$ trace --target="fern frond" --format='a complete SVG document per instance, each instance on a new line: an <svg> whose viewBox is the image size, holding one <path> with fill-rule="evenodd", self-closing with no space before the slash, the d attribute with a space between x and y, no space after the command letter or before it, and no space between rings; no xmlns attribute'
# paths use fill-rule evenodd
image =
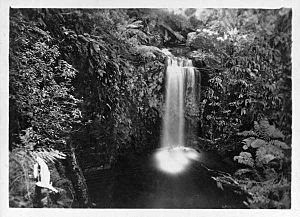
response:
<svg viewBox="0 0 300 217"><path fill-rule="evenodd" d="M256 133L262 138L267 140L274 139L284 139L284 136L281 131L276 128L275 127L274 125L270 125L268 120L265 118L261 120L260 119L259 123L255 121L254 124L254 128Z"/></svg>
<svg viewBox="0 0 300 217"><path fill-rule="evenodd" d="M283 149L289 149L292 147L290 147L284 142L282 142L278 140L272 140L271 142L270 140L270 144L280 148Z"/></svg>
<svg viewBox="0 0 300 217"><path fill-rule="evenodd" d="M241 169L237 170L234 174L237 176L240 176L248 173L252 173L253 171L253 169Z"/></svg>
<svg viewBox="0 0 300 217"><path fill-rule="evenodd" d="M260 139L256 139L251 143L251 147L254 148L258 148L262 146L267 144L268 143L264 140Z"/></svg>
<svg viewBox="0 0 300 217"><path fill-rule="evenodd" d="M239 156L235 156L234 159L236 161L238 161L238 163L250 166L250 167L254 167L254 161L252 157L251 153L247 152L241 152Z"/></svg>
<svg viewBox="0 0 300 217"><path fill-rule="evenodd" d="M245 139L242 141L242 144L244 144L248 147L246 149L251 146L251 145L255 139L254 137L250 137Z"/></svg>
<svg viewBox="0 0 300 217"><path fill-rule="evenodd" d="M257 149L256 154L256 164L259 166L261 166L265 164L268 164L271 160L276 159L282 159L284 158L284 154L282 150L280 148L273 145L267 144L269 145L264 145Z"/></svg>
<svg viewBox="0 0 300 217"><path fill-rule="evenodd" d="M257 137L258 136L255 132L251 130L252 131L244 131L240 133L237 133L238 136L251 137Z"/></svg>

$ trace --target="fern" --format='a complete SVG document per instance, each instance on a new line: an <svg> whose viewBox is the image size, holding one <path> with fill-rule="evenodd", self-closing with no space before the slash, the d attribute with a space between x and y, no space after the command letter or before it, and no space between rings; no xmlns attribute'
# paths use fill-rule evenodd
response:
<svg viewBox="0 0 300 217"><path fill-rule="evenodd" d="M290 149L290 147L284 142L282 142L278 140L274 140L270 141L270 144L280 148L283 149Z"/></svg>
<svg viewBox="0 0 300 217"><path fill-rule="evenodd" d="M256 139L251 143L251 147L254 148L258 148L262 146L267 144L267 142L261 139Z"/></svg>
<svg viewBox="0 0 300 217"><path fill-rule="evenodd" d="M257 137L258 136L255 132L251 130L252 131L244 131L240 133L237 133L238 136L251 137Z"/></svg>
<svg viewBox="0 0 300 217"><path fill-rule="evenodd" d="M237 159L238 163L250 166L250 167L254 167L254 161L252 157L251 153L247 152L241 152L239 156L235 156L234 158L235 162Z"/></svg>
<svg viewBox="0 0 300 217"><path fill-rule="evenodd" d="M274 125L270 125L268 119L263 118L259 122L255 121L254 124L254 131L245 131L237 135L248 137L242 140L243 149L246 150L250 148L257 149L255 155L255 164L250 153L244 154L248 152L241 152L239 156L235 156L233 160L237 160L240 163L254 167L263 167L273 160L276 159L281 161L285 158L284 154L283 149L291 149L285 142L283 142L276 139L284 139L284 135L277 129L276 129Z"/></svg>
<svg viewBox="0 0 300 217"><path fill-rule="evenodd" d="M268 143L264 140L260 139L256 139L253 137L249 137L251 138L247 138L242 141L242 144L246 144L243 147L244 150L247 150L249 147L256 148L260 147L267 144Z"/></svg>
<svg viewBox="0 0 300 217"><path fill-rule="evenodd" d="M252 169L240 169L236 171L235 174L236 176L240 176L247 173L251 173L252 171Z"/></svg>
<svg viewBox="0 0 300 217"><path fill-rule="evenodd" d="M267 164L274 159L282 159L284 158L284 154L282 150L279 148L273 145L268 144L268 145L261 146L261 147L257 149L256 154L256 162L257 166L262 166L265 164Z"/></svg>
<svg viewBox="0 0 300 217"><path fill-rule="evenodd" d="M255 131L259 136L260 137L267 140L274 139L284 139L284 136L281 131L276 128L275 127L274 125L270 125L268 120L265 118L263 118L263 119L259 121L259 124L256 120L254 123L254 129Z"/></svg>
<svg viewBox="0 0 300 217"><path fill-rule="evenodd" d="M249 197L248 200L249 208L290 208L291 203L290 192L290 183L286 178L282 178L277 181L277 179L273 179L262 182L250 181L251 180L246 181L238 180L240 186L248 192L252 196L251 200ZM269 196L274 195L271 197Z"/></svg>
<svg viewBox="0 0 300 217"><path fill-rule="evenodd" d="M249 137L251 138L247 138L242 141L243 144L245 144L243 147L244 150L248 149L251 145L252 143L255 139L254 137Z"/></svg>

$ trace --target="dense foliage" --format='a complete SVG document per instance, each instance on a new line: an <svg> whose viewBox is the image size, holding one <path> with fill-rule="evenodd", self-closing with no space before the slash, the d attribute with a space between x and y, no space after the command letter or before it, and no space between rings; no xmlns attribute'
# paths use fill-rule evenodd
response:
<svg viewBox="0 0 300 217"><path fill-rule="evenodd" d="M198 34L192 35L192 39L189 45L195 50L194 55L205 60L211 69L211 74L208 87L203 88L204 92L201 102L205 104L203 125L207 127L203 130L211 140L219 138L226 139L229 135L233 135L240 130L249 129L252 127L252 123L260 116L265 116L272 121L287 135L291 134L291 48L291 11L281 10L261 10L215 10L211 11L210 18L205 24L205 29ZM216 19L218 17L222 19Z"/></svg>
<svg viewBox="0 0 300 217"><path fill-rule="evenodd" d="M201 92L196 108L186 114L186 121L198 125L197 135L213 144L208 148L231 154L229 155L244 168L235 173L241 185L250 192L260 191L248 206L253 207L289 207L289 189L290 177L290 156L284 152L291 148L291 11L287 9L269 10L247 9L207 9L203 10L191 9L175 11L159 9L11 9L10 13L9 100L10 123L9 128L10 170L10 186L11 206L34 206L32 201L34 194L32 190L33 182L29 175L32 171L32 165L37 155L49 162L50 168L62 183L56 185L63 192L60 199L46 196L48 203L43 206L59 207L82 206L79 199L73 195L76 190L67 187L69 182L62 165L70 159L78 163L87 172L93 168L110 167L122 154L147 152L157 147L159 143L161 119L163 110L165 58L162 48L171 47L176 54L192 58L201 76ZM266 189L271 182L276 187ZM245 173L252 176L239 177ZM21 156L28 161L20 161ZM275 191L274 188L279 188L283 191ZM26 186L21 185L24 178ZM26 198L25 202L19 196ZM258 187L257 182L263 183Z"/></svg>
<svg viewBox="0 0 300 217"><path fill-rule="evenodd" d="M246 165L246 168L240 169L236 171L235 175L240 178L241 185L251 193L253 197L250 201L250 207L255 208L262 208L266 207L271 208L290 208L290 188L291 174L290 161L291 159L290 146L283 142L284 136L274 125L270 125L269 121L265 119L261 119L259 122L255 121L253 130L249 131L244 131L238 134L244 138L241 144L244 151L239 154L240 155L233 158L240 163Z"/></svg>

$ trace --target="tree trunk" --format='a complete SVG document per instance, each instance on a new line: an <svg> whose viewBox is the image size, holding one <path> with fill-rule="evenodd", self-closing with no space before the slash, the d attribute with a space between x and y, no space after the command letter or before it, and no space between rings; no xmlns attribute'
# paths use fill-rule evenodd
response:
<svg viewBox="0 0 300 217"><path fill-rule="evenodd" d="M86 181L82 171L79 165L78 164L75 152L75 150L72 143L69 144L70 150L70 154L69 154L64 162L65 162L66 173L67 177L71 180L75 192L76 198L79 204L79 207L84 208L90 207L91 203L89 198L87 184L86 186Z"/></svg>

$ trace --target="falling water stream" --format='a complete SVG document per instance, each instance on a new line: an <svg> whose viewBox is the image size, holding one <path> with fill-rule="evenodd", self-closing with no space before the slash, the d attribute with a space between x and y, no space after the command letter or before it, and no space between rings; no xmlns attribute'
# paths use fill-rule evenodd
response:
<svg viewBox="0 0 300 217"><path fill-rule="evenodd" d="M169 148L181 146L184 146L184 107L185 81L187 77L190 80L194 81L194 71L191 60L179 59L168 58L167 62L166 77L166 97L164 117L163 126L163 130L161 146L164 148Z"/></svg>

